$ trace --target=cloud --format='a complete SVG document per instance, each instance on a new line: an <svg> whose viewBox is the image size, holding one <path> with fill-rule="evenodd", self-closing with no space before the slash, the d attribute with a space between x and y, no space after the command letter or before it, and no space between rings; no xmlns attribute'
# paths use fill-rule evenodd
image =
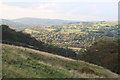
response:
<svg viewBox="0 0 120 80"><path fill-rule="evenodd" d="M2 2L119 2L119 0L2 0Z"/></svg>
<svg viewBox="0 0 120 80"><path fill-rule="evenodd" d="M47 9L46 10L47 5L41 5L35 8L23 8L15 6L10 6L3 4L5 5L1 4L3 5L0 5L0 7L2 10L2 18L14 18L25 17L29 16L34 17L49 17L53 14L55 14L53 10Z"/></svg>
<svg viewBox="0 0 120 80"><path fill-rule="evenodd" d="M106 12L101 11L102 7L101 9L96 6L96 5L100 3L98 3L95 5L89 5L90 3L88 5L88 3L84 5L81 5L82 3L79 4L78 2L82 1L80 0L44 0L45 1L44 2L42 5L41 3L43 0L37 0L38 1L42 1L37 3L39 3L41 4L34 6L36 7L23 7L12 5L8 5L4 3L0 4L0 8L2 13L0 16L2 18L8 19L12 19L24 17L29 17L42 18L59 19L72 20L87 21L87 20L90 21L95 20L93 21L98 20L108 20L111 18L101 16L100 14L104 14ZM8 1L12 1L16 2L19 0L3 0L7 2ZM20 0L25 2L30 1L34 1L32 0ZM86 0L85 0L83 1L88 1ZM33 0L35 1L37 1L35 0ZM95 0L91 0L93 1ZM74 1L74 5L73 3ZM19 2L18 3L19 5Z"/></svg>

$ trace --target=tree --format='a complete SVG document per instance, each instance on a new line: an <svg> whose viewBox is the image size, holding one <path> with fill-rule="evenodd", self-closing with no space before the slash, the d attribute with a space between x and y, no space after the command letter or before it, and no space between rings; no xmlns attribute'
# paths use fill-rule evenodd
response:
<svg viewBox="0 0 120 80"><path fill-rule="evenodd" d="M96 64L107 68L113 71L113 72L120 73L120 71L118 71L118 66L119 68L118 63L118 58L120 60L118 57L118 53L119 55L118 50L119 44L117 43L120 43L120 42L119 38L118 40L100 40L94 43L91 47L87 48L87 51L81 55L83 56L79 57L83 60L88 61L88 62Z"/></svg>

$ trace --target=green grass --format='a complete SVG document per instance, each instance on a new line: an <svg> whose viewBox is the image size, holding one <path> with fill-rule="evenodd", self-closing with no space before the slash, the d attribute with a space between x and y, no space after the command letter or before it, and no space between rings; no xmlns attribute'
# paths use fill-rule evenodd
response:
<svg viewBox="0 0 120 80"><path fill-rule="evenodd" d="M109 21L111 22L100 23L102 24L98 23L100 24L96 24L93 26L113 26L118 24L118 22L116 21Z"/></svg>
<svg viewBox="0 0 120 80"><path fill-rule="evenodd" d="M93 26L108 26L108 24L96 24Z"/></svg>
<svg viewBox="0 0 120 80"><path fill-rule="evenodd" d="M47 28L46 29L46 30L52 32L50 31L55 31L57 29Z"/></svg>
<svg viewBox="0 0 120 80"><path fill-rule="evenodd" d="M67 47L70 49L77 50L81 50L83 48L73 47Z"/></svg>
<svg viewBox="0 0 120 80"><path fill-rule="evenodd" d="M88 30L91 31L100 31L98 30Z"/></svg>
<svg viewBox="0 0 120 80"><path fill-rule="evenodd" d="M30 34L33 33L39 33L41 32L29 29L25 29L25 32Z"/></svg>
<svg viewBox="0 0 120 80"><path fill-rule="evenodd" d="M27 49L22 48L22 49L18 47L6 45L3 45L3 77L8 78L83 78L88 77L86 78L95 77L105 77L103 76L110 77L117 77L114 74L101 67L93 65L90 64L82 61L78 61L63 57L53 55L53 54L42 52L38 52ZM93 70L97 75L96 74L84 73L81 72L81 69L85 67L87 67ZM90 75L95 75L93 76Z"/></svg>
<svg viewBox="0 0 120 80"><path fill-rule="evenodd" d="M65 32L70 33L74 33L81 32L81 30L79 29L63 29L59 32L63 32L64 33Z"/></svg>

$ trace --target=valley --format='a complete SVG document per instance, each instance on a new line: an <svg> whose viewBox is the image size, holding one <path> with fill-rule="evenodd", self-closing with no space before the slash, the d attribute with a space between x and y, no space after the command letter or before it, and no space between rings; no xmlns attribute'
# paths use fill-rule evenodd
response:
<svg viewBox="0 0 120 80"><path fill-rule="evenodd" d="M32 37L36 38L36 39L46 43L49 44L58 46L63 48L67 48L71 49L75 51L81 51L79 50L85 51L85 49L89 47L95 42L100 39L104 39L109 40L117 39L119 34L118 33L118 29L119 31L118 27L117 22L106 22L102 21L104 22L83 22L71 24L68 24L63 26L59 26L43 27L36 27L30 28L26 28L22 31L24 32L32 35Z"/></svg>
<svg viewBox="0 0 120 80"><path fill-rule="evenodd" d="M75 23L67 24L59 26L34 27L24 28L19 28L13 29L6 25L1 25L3 37L2 35L2 41L3 64L3 78L117 78L120 71L119 72L118 63L118 49L120 41L118 35L119 35L118 30L118 26L116 22L78 22L80 23Z"/></svg>
<svg viewBox="0 0 120 80"><path fill-rule="evenodd" d="M120 2L117 0L60 0L2 0L2 3L0 0L0 7L1 11L0 16L0 79L3 80L119 80L120 78L120 64L119 66L120 56L119 52L120 48L120 35L119 31L120 31L119 25L120 19Z"/></svg>

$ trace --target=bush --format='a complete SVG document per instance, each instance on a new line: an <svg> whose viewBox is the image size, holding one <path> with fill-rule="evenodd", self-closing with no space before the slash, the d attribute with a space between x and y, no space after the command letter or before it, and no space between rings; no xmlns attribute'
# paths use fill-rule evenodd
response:
<svg viewBox="0 0 120 80"><path fill-rule="evenodd" d="M88 73L95 74L94 70L90 69L92 68L87 67L83 67L81 70L82 73Z"/></svg>

